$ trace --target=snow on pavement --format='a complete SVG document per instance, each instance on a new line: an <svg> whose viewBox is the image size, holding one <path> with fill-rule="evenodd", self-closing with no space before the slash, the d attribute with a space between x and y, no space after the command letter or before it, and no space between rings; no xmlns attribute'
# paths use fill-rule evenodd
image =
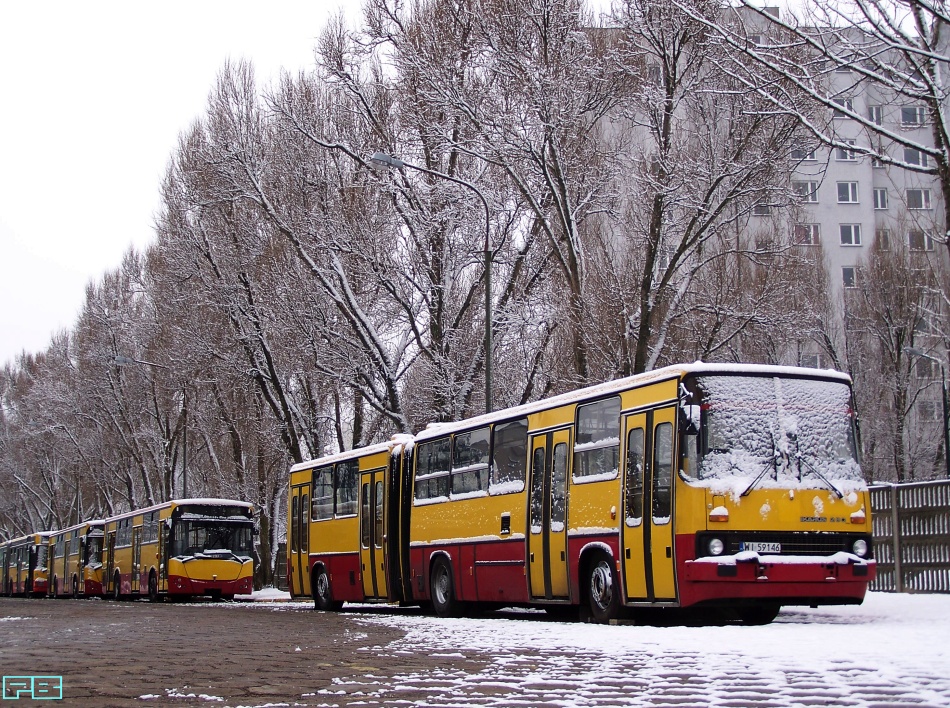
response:
<svg viewBox="0 0 950 708"><path fill-rule="evenodd" d="M393 626L406 632L404 639L373 650L381 657L423 653L447 658L444 671L411 673L380 686L368 675L362 687L368 705L404 705L399 692L423 690L429 699L421 706L700 706L747 707L848 706L868 708L887 706L950 706L950 596L871 593L860 607L786 608L772 625L760 627L733 625L702 627L604 626L523 619L515 615L449 620L417 615L355 613L360 624ZM458 658L489 658L488 664L472 663L471 673ZM353 699L353 686L339 685ZM333 706L331 689L324 693Z"/></svg>

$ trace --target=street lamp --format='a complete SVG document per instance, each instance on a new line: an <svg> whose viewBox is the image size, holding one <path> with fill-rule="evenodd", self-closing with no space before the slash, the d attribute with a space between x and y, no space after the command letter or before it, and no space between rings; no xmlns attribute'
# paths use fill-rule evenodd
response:
<svg viewBox="0 0 950 708"><path fill-rule="evenodd" d="M948 402L948 394L946 376L946 369L943 361L926 353L918 348L910 347L904 347L904 351L911 355L927 359L934 362L940 367L941 373L942 402L943 412L944 453L946 466L946 476L950 480L950 402Z"/></svg>
<svg viewBox="0 0 950 708"><path fill-rule="evenodd" d="M490 212L487 200L479 189L473 184L447 174L409 163L390 155L380 152L375 152L370 159L370 164L376 168L394 169L409 168L447 180L471 189L481 200L485 213L484 254L485 302L484 307L485 329L484 341L485 353L485 399L486 413L492 413L492 314L491 291L491 270L492 256L490 248Z"/></svg>
<svg viewBox="0 0 950 708"><path fill-rule="evenodd" d="M188 478L187 455L187 432L188 428L187 417L187 391L184 385L182 387L182 411L183 417L182 440L182 497L187 499L187 484ZM131 358L123 355L115 355L110 358L110 362L116 366L141 365L168 370L172 370L169 366L153 362Z"/></svg>

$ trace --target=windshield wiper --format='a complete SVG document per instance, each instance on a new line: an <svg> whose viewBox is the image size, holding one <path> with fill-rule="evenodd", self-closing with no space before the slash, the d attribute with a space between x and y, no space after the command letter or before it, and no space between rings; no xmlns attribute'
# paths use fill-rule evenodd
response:
<svg viewBox="0 0 950 708"><path fill-rule="evenodd" d="M783 453L779 452L775 443L774 433L770 432L772 444L772 454L771 458L766 460L762 470L758 474L740 495L740 497L747 496L758 484L764 477L769 470L770 465L773 468L776 481L778 477L778 460L783 457Z"/></svg>
<svg viewBox="0 0 950 708"><path fill-rule="evenodd" d="M797 435L792 438L795 445L795 458L798 464L799 470L799 481L803 479L802 468L802 463L813 474L817 477L836 494L838 498L843 498L843 493L824 475L812 464L804 457L800 451L799 443Z"/></svg>

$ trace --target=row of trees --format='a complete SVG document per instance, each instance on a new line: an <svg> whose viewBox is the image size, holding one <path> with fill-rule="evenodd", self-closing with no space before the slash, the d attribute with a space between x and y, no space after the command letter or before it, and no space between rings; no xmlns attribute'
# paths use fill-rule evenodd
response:
<svg viewBox="0 0 950 708"><path fill-rule="evenodd" d="M881 420L879 386L913 386L904 349L921 329L908 310L895 313L908 338L886 343L875 298L891 296L868 290L843 319L819 249L794 246L793 216L797 206L787 178L802 126L821 125L822 107L802 100L796 110L778 110L767 87L795 88L773 79L750 91L748 73L733 70L735 25L715 25L722 8L711 0L674 4L629 0L618 4L604 27L579 0L366 0L361 27L349 31L341 18L331 22L318 41L316 68L260 89L249 64L226 64L211 92L207 110L181 138L164 183L156 241L144 254L130 251L120 267L89 286L79 321L41 353L25 353L0 374L0 526L5 534L47 528L183 495L217 495L250 500L259 507L265 577L279 533L288 466L312 457L483 411L486 357L491 357L495 408L682 360L797 363L802 351L822 351L864 383L865 420ZM893 250L858 281L879 287L913 287L902 274L879 278L873 268L921 267ZM895 446L895 426L874 426L872 461ZM902 448L900 474L928 474L931 468ZM382 171L369 160L376 152L399 157L403 167ZM492 349L485 350L487 270ZM751 218L765 202L779 218ZM878 353L893 344L896 361L882 361Z"/></svg>

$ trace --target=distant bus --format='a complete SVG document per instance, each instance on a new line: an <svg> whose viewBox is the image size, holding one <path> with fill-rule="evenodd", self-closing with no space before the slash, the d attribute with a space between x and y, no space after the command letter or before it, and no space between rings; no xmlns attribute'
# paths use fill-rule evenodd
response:
<svg viewBox="0 0 950 708"><path fill-rule="evenodd" d="M236 594L250 594L253 590L253 542L254 534L253 505L244 502L222 499L185 499L168 502L110 517L104 521L103 593L112 598L147 596L154 602L165 596L174 597L206 596L231 600Z"/></svg>
<svg viewBox="0 0 950 708"><path fill-rule="evenodd" d="M607 623L645 608L692 608L754 624L770 623L783 605L860 604L874 575L869 494L859 465L850 378L841 373L804 368L697 364L672 366L456 423L432 425L417 435L296 465L290 471L288 511L288 580L294 596L312 596L318 609L336 609L344 602L381 602L431 605L438 615L448 616L487 606L527 605Z"/></svg>
<svg viewBox="0 0 950 708"><path fill-rule="evenodd" d="M94 520L85 522L49 534L49 596L54 597L77 597L101 596L103 592L103 575L102 554L104 534L104 520Z"/></svg>
<svg viewBox="0 0 950 708"><path fill-rule="evenodd" d="M0 588L5 595L29 595L40 596L47 594L48 584L47 555L48 551L48 532L38 532L10 540L0 544Z"/></svg>

